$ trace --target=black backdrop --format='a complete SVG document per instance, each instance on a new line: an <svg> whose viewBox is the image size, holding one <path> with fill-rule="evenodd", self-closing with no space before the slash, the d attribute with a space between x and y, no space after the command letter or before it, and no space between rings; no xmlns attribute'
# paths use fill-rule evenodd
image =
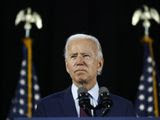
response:
<svg viewBox="0 0 160 120"><path fill-rule="evenodd" d="M142 71L143 59L143 46L140 42L144 30L142 27L142 21L135 28L131 24L131 18L135 9L139 8L144 3L155 8L160 12L160 0L107 0L105 1L99 0L33 0L29 1L25 0L5 0L4 4L2 4L3 10L3 51L4 49L3 58L3 78L0 83L2 89L1 91L2 101L0 108L2 108L2 112L0 112L0 117L4 119L8 112L11 100L13 96L18 81L22 57L22 39L24 36L24 31L22 23L16 27L14 24L15 18L18 11L29 6L40 14L43 20L43 29L39 30L38 31L34 24L31 32L31 36L33 39L33 59L38 77L42 96L43 97L55 92L67 88L71 84L71 80L67 72L66 74L63 54L65 42L70 35L76 33L85 33L93 35L99 39L102 46L105 62L102 75L98 77L99 83L108 87L110 91L126 98L134 102L139 81L139 77ZM155 58L157 62L158 68L160 71L160 25L152 21L152 26L150 30L151 36L155 40L154 44Z"/></svg>

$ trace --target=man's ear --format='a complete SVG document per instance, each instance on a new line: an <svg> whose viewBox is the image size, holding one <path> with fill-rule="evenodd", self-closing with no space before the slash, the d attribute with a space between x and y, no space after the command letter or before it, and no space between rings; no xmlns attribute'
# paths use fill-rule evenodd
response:
<svg viewBox="0 0 160 120"><path fill-rule="evenodd" d="M98 61L98 73L101 73L103 67L104 61L104 59L102 59Z"/></svg>
<svg viewBox="0 0 160 120"><path fill-rule="evenodd" d="M69 74L68 64L66 60L65 61L66 70Z"/></svg>

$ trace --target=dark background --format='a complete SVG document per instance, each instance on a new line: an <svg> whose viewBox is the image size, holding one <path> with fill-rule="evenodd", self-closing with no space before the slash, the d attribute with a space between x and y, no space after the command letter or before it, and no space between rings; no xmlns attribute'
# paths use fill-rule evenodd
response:
<svg viewBox="0 0 160 120"><path fill-rule="evenodd" d="M65 69L63 53L66 39L71 35L77 33L85 33L90 34L98 38L102 46L105 62L102 75L98 77L99 84L107 86L111 92L126 98L134 102L143 64L143 44L140 43L140 40L143 36L144 29L141 21L135 28L131 24L131 19L134 11L145 3L150 6L156 8L160 12L160 0L107 0L105 1L99 0L29 0L31 1L24 0L5 0L4 4L0 4L3 8L3 45L3 78L0 82L2 86L1 95L2 104L1 102L0 108L2 108L2 112L0 112L0 118L4 119L8 112L11 100L13 96L18 81L22 57L22 39L25 33L23 27L24 23L21 23L17 26L14 25L15 18L19 10L23 9L29 6L35 11L36 11L41 15L43 22L43 29L39 30L33 24L33 28L31 32L31 36L33 39L33 59L38 77L42 96L43 97L66 88L71 84L71 80ZM152 20L152 26L150 29L150 35L155 41L153 45L155 54L155 58L160 71L160 26Z"/></svg>

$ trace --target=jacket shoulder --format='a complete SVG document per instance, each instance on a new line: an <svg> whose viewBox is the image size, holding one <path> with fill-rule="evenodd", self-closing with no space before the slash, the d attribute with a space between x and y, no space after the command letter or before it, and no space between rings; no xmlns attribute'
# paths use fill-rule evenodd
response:
<svg viewBox="0 0 160 120"><path fill-rule="evenodd" d="M65 93L65 91L61 91L61 92L54 93L48 96L41 99L38 103L33 115L35 117L39 117L40 115L40 117L53 116L51 115L55 116L60 114L62 109L61 108L62 106L61 105L63 102L64 97ZM55 109L53 112L53 108Z"/></svg>
<svg viewBox="0 0 160 120"><path fill-rule="evenodd" d="M112 108L111 109L112 113L115 113L112 115L119 116L135 116L135 113L133 105L131 101L127 99L117 95L113 94L111 94L111 98L113 105L112 103Z"/></svg>
<svg viewBox="0 0 160 120"><path fill-rule="evenodd" d="M47 96L41 99L39 103L46 103L56 101L62 99L63 99L65 92L66 91L59 91L61 92L57 92Z"/></svg>
<svg viewBox="0 0 160 120"><path fill-rule="evenodd" d="M116 102L124 104L131 104L133 103L129 100L120 96L113 94L111 94L111 100L112 98L113 102Z"/></svg>

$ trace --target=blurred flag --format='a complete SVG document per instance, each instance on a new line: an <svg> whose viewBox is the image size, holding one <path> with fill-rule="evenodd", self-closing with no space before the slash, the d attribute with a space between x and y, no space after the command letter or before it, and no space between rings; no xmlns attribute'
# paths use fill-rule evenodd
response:
<svg viewBox="0 0 160 120"><path fill-rule="evenodd" d="M140 78L140 83L138 87L138 91L137 96L135 107L136 107L136 112L137 116L144 117L151 117L149 116L155 117L159 117L160 113L160 80L157 72L156 71L156 66L153 55L152 43L152 39L148 37L144 37L144 61L143 72Z"/></svg>
<svg viewBox="0 0 160 120"><path fill-rule="evenodd" d="M25 44L23 44L23 57L21 66L20 75L20 76L14 98L12 99L12 103L8 116L6 120L12 120L16 117L32 117L32 113L33 111L36 107L37 103L40 99L40 89L39 87L37 78L33 64L30 64L33 66L30 68L32 73L31 74L31 82L33 83L29 83L28 80L29 75L27 74L31 71L27 70L29 69L28 63L30 58L29 57L31 53L30 49L29 51ZM31 41L31 39L25 39L25 43L27 41ZM28 114L29 109L30 107L30 114ZM31 86L30 92L29 89L30 87L28 86Z"/></svg>

